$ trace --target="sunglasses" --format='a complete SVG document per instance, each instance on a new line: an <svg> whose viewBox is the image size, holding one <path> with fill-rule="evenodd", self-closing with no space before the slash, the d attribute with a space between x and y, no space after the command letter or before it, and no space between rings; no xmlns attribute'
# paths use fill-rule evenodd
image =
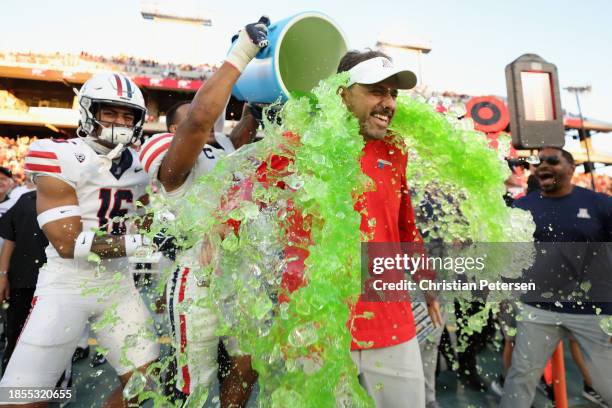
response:
<svg viewBox="0 0 612 408"><path fill-rule="evenodd" d="M536 167L540 166L543 162L545 162L550 165L558 165L560 162L560 158L557 156L542 156L537 158L538 162L536 163L531 163Z"/></svg>

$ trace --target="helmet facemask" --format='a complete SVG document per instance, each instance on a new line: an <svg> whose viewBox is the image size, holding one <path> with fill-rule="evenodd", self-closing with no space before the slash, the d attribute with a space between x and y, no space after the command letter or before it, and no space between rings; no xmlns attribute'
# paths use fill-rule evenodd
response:
<svg viewBox="0 0 612 408"><path fill-rule="evenodd" d="M115 146L119 144L126 145L132 144L140 138L145 117L145 111L141 108L126 104L119 104L113 101L93 101L89 98L83 97L80 101L81 106L86 113L85 123L81 122L79 130L82 134L79 136L87 136L96 138ZM133 111L135 117L133 126L129 127L115 124L104 124L95 117L101 109L103 105L110 106L118 106L127 108Z"/></svg>
<svg viewBox="0 0 612 408"><path fill-rule="evenodd" d="M141 136L146 116L146 109L144 99L140 90L132 80L121 74L111 73L102 73L95 75L86 82L77 93L80 117L77 135L84 138L87 143L99 154L105 154L113 153L113 157L128 145L137 142ZM104 107L129 109L134 114L134 120L131 126L120 125L101 120L100 115Z"/></svg>

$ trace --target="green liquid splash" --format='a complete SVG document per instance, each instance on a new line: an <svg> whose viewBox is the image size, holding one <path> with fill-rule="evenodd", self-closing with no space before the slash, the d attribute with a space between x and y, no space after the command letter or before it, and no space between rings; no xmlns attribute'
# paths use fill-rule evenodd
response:
<svg viewBox="0 0 612 408"><path fill-rule="evenodd" d="M360 245L364 238L360 231L361 215L354 210L354 201L365 189L368 181L361 171L359 162L364 144L357 121L344 105L337 91L348 79L347 74L340 74L321 82L310 95L289 100L282 110L283 125L267 122L264 141L243 148L219 162L212 172L201 177L179 204L157 196L152 200L154 212L176 211L179 215L174 222L159 222L151 234L163 228L180 239L183 246L198 249L203 236L209 239L221 250L210 266L196 270L197 278L209 281L208 295L195 300L193 306L210 309L218 313L220 320L218 334L238 338L240 351L252 355L253 365L259 374L259 406L286 407L373 406L373 402L358 383L357 372L349 353L351 337L347 327L349 307L360 295ZM506 165L487 144L484 135L463 128L435 111L425 102L402 96L398 100L396 115L391 125L397 144L409 152L408 181L418 194L432 187L445 189L457 201L443 205L435 235L451 243L455 239L469 239L475 242L529 242L534 228L527 213L505 207L502 199L504 179L509 175ZM308 250L304 273L306 285L287 295L289 302L278 302L281 279L289 261L281 254L288 244ZM267 184L259 181L254 170L264 161L270 168L272 155L293 159L284 172L270 172ZM303 228L309 231L312 243L306 244L287 233L296 210L304 217ZM238 235L230 234L222 241L214 230L231 219L240 221ZM287 140L286 131L300 136L299 142ZM286 188L279 188L277 182L283 182Z"/></svg>

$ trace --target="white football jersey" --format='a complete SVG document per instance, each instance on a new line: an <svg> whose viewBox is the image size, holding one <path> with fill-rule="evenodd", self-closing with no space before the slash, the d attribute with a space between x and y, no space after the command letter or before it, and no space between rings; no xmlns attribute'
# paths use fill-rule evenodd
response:
<svg viewBox="0 0 612 408"><path fill-rule="evenodd" d="M181 198L199 177L209 172L213 169L219 158L236 150L231 141L225 134L216 132L215 133L216 146L205 144L192 170L182 185L178 188L170 192L166 192L162 184L158 183L163 194L174 200ZM161 163L169 148L172 138L175 135L171 133L155 134L146 141L143 145L139 155L144 168L154 182L158 180L158 174ZM179 258L179 264L186 266L195 268L199 265L197 261L197 249L195 247L182 252Z"/></svg>
<svg viewBox="0 0 612 408"><path fill-rule="evenodd" d="M149 183L149 179L140 162L137 154L132 148L126 148L120 157L112 162L105 157L97 154L89 145L81 139L56 140L42 139L32 143L25 160L26 173L36 181L36 177L47 176L58 178L73 187L76 193L81 213L83 231L103 231L117 235L123 235L130 229L129 218L135 215L136 203L144 194ZM102 260L101 268L96 268L95 264L82 260L62 259L50 243L46 250L47 264L40 273L37 290L42 287L62 285L65 276L54 276L69 274L82 283L82 276L94 276L102 270L106 270L111 277L114 272L128 272L127 258ZM59 273L66 268L66 273Z"/></svg>
<svg viewBox="0 0 612 408"><path fill-rule="evenodd" d="M198 177L211 171L220 157L235 151L234 147L230 139L224 133L215 132L216 146L206 144L199 156L191 172L183 184L175 190L167 193L161 185L161 191L169 197L174 198L181 197L185 193ZM170 133L155 134L145 142L141 148L139 156L145 170L153 181L158 180L158 174L161 163L168 150L174 134Z"/></svg>

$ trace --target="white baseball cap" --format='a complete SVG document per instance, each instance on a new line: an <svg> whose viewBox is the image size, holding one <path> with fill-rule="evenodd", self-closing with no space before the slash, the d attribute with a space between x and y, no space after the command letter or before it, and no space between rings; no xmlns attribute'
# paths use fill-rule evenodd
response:
<svg viewBox="0 0 612 408"><path fill-rule="evenodd" d="M411 89L417 84L417 78L415 73L407 69L395 67L389 59L384 57L375 57L359 63L349 70L350 79L348 85L350 86L356 83L361 84L374 84L382 81L395 75L398 80L398 89Z"/></svg>

